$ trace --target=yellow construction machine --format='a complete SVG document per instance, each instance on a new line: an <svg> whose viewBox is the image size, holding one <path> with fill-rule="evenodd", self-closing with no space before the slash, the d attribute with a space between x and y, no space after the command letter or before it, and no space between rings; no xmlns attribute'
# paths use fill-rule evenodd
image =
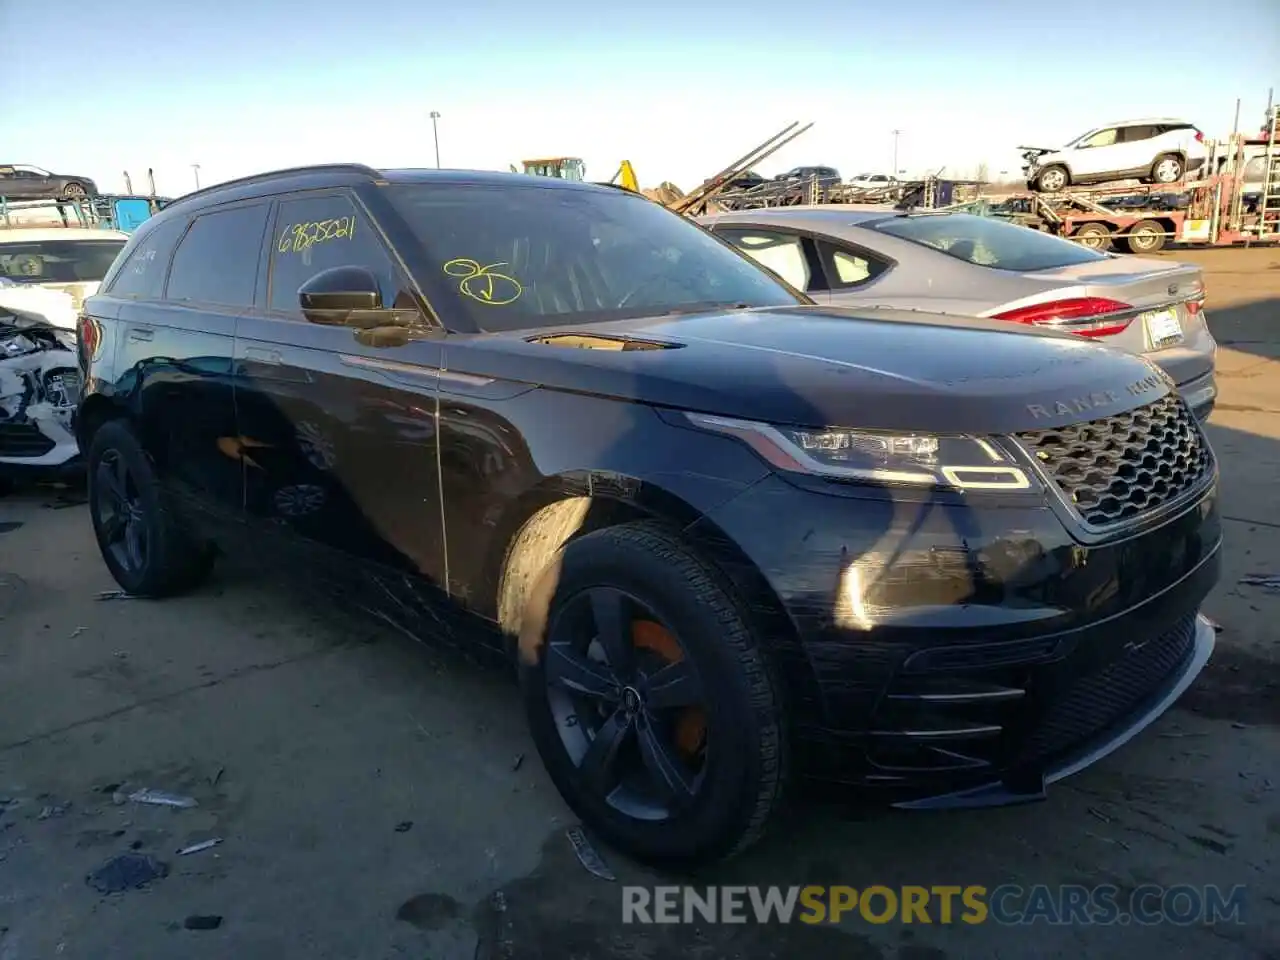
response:
<svg viewBox="0 0 1280 960"><path fill-rule="evenodd" d="M799 122L794 122L752 150L687 194L671 183L665 181L656 188L641 190L632 164L624 159L608 184L641 194L679 213L695 216L714 208L715 197L729 186L741 174L808 130L814 124L810 123L801 127ZM574 157L556 157L522 161L523 173L575 181L585 181L585 165L582 159ZM511 172L518 172L515 166L510 165Z"/></svg>
<svg viewBox="0 0 1280 960"><path fill-rule="evenodd" d="M582 159L575 157L557 157L521 161L524 174L544 176L580 182L585 180L585 165ZM634 192L640 192L638 182L633 168L629 161L623 160L618 170L609 182ZM517 172L512 165L511 172Z"/></svg>

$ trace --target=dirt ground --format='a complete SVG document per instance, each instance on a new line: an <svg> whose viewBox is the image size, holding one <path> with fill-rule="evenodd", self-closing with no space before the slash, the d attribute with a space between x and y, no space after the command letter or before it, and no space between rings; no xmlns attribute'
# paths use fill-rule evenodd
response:
<svg viewBox="0 0 1280 960"><path fill-rule="evenodd" d="M197 595L161 603L96 598L113 587L92 543L85 507L43 490L0 499L0 960L191 958L633 960L687 956L711 960L830 956L860 960L1051 957L1278 958L1280 946L1280 593L1238 583L1246 573L1280 573L1280 330L1280 251L1230 250L1170 254L1206 265L1211 325L1220 341L1221 402L1209 429L1222 462L1227 541L1224 575L1206 610L1222 625L1216 657L1179 706L1122 751L1055 788L1045 804L978 812L924 815L802 807L764 846L698 882L780 884L1116 884L1123 892L1144 883L1246 886L1242 925L872 925L858 918L839 926L622 926L620 883L662 881L602 849L619 882L600 880L581 867L563 833L572 822L531 750L510 683L294 592L225 569ZM168 872L142 889L101 895L85 879L110 857L135 851L167 864ZM174 791L199 801L193 809L150 806L123 800L139 786ZM221 916L217 929L185 929L192 915ZM214 837L220 845L181 857L177 849Z"/></svg>

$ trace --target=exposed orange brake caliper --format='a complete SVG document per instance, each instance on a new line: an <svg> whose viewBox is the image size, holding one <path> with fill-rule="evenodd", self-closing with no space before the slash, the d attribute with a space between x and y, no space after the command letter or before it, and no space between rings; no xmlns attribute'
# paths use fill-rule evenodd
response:
<svg viewBox="0 0 1280 960"><path fill-rule="evenodd" d="M683 652L674 636L657 622L636 619L632 624L632 639L635 647L651 651L670 664L683 660ZM706 733L706 717L702 706L684 707L680 712L675 726L677 748L688 759L695 758L704 745Z"/></svg>

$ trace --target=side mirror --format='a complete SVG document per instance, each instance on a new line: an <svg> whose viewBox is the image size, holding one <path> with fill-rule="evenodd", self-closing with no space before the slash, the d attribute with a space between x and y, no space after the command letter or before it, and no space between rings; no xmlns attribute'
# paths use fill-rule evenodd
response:
<svg viewBox="0 0 1280 960"><path fill-rule="evenodd" d="M298 291L300 306L304 317L310 322L326 325L349 325L353 312L383 309L379 282L371 270L360 266L340 266L323 270L305 282Z"/></svg>

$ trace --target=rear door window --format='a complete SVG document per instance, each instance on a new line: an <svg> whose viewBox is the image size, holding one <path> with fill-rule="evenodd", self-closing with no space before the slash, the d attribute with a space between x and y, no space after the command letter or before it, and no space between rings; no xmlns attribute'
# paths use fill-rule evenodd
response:
<svg viewBox="0 0 1280 960"><path fill-rule="evenodd" d="M1050 269L1108 259L1107 255L1037 230L996 219L965 214L926 214L922 215L893 217L860 225L935 249L949 256L977 265L1001 270L1030 271Z"/></svg>
<svg viewBox="0 0 1280 960"><path fill-rule="evenodd" d="M772 271L798 290L805 291L812 289L813 273L801 237L790 233L750 229L720 229L717 233L760 264Z"/></svg>
<svg viewBox="0 0 1280 960"><path fill-rule="evenodd" d="M144 299L155 299L161 296L168 267L175 246L185 231L188 221L182 217L175 217L157 224L140 239L111 280L107 292L114 296Z"/></svg>
<svg viewBox="0 0 1280 960"><path fill-rule="evenodd" d="M165 294L167 299L240 307L253 307L263 239L269 207L267 203L256 203L218 210L198 216L179 244L174 257Z"/></svg>
<svg viewBox="0 0 1280 960"><path fill-rule="evenodd" d="M1128 143L1133 143L1148 140L1155 136L1160 129L1153 125L1136 125L1126 127L1122 129L1123 138L1121 142Z"/></svg>
<svg viewBox="0 0 1280 960"><path fill-rule="evenodd" d="M330 193L282 200L278 207L270 252L271 265L269 303L271 311L300 315L298 289L320 271L339 266L362 266L372 271L379 280L385 307L394 306L399 293L398 273L372 225L346 194Z"/></svg>

